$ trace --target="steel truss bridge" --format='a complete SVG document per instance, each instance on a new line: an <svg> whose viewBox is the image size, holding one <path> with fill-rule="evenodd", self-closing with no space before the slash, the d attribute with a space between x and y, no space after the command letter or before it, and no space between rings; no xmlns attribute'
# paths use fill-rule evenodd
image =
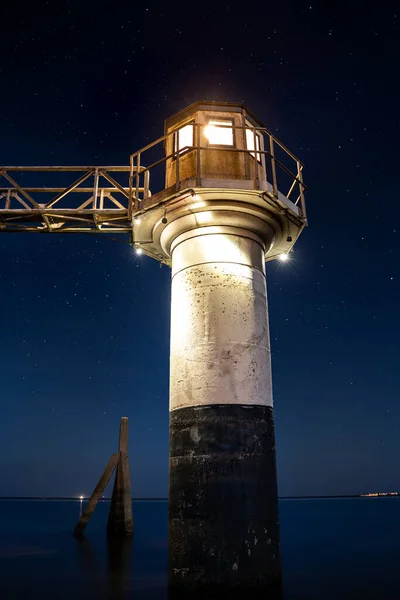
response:
<svg viewBox="0 0 400 600"><path fill-rule="evenodd" d="M40 166L22 167L0 167L0 231L15 232L51 232L74 233L80 232L115 233L129 232L132 228L132 191L129 180L131 170L129 166L101 167L79 166ZM52 182L45 187L27 186L20 181L37 178L37 174L45 181ZM144 188L139 188L139 192L144 193ZM61 181L61 185L53 185ZM72 183L67 182L73 177ZM8 183L8 187L1 186Z"/></svg>

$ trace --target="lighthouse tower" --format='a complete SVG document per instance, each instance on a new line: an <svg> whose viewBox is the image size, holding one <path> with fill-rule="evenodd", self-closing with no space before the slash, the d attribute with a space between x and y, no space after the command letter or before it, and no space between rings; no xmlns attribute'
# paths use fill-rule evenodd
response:
<svg viewBox="0 0 400 600"><path fill-rule="evenodd" d="M163 137L158 142L164 146L165 186L159 193L138 195L132 216L134 243L137 249L171 266L172 276L170 369L169 580L170 589L206 598L205 593L223 590L258 593L268 598L280 598L281 576L273 404L265 261L287 257L306 223L302 163L266 129L242 104L197 102L167 120ZM145 164L145 150L132 156L137 180L151 171Z"/></svg>

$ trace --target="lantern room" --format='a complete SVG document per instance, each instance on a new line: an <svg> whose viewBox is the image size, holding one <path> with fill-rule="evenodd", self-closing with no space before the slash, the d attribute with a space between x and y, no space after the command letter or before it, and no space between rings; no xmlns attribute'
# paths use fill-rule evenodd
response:
<svg viewBox="0 0 400 600"><path fill-rule="evenodd" d="M263 240L266 261L288 254L307 222L302 174L303 165L244 105L226 102L198 101L165 120L164 135L132 155L130 159L131 183L128 193L132 207L132 240L137 250L171 265L169 236L175 234L182 225L184 231L214 226L242 227L249 215L256 216L257 223L264 222L272 228Z"/></svg>
<svg viewBox="0 0 400 600"><path fill-rule="evenodd" d="M253 189L260 188L260 182L266 182L266 164L265 160L263 126L243 105L230 103L208 102L196 102L165 121L165 148L167 157L166 174L166 189L180 182L181 187L191 186Z"/></svg>

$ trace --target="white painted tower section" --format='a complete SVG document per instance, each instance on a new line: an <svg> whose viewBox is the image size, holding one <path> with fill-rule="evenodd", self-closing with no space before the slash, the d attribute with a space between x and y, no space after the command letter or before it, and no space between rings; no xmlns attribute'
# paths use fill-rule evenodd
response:
<svg viewBox="0 0 400 600"><path fill-rule="evenodd" d="M264 255L266 245L257 234L247 229L229 226L207 226L180 234L171 242L172 269L170 384L170 410L204 405L227 404L272 406L271 366Z"/></svg>

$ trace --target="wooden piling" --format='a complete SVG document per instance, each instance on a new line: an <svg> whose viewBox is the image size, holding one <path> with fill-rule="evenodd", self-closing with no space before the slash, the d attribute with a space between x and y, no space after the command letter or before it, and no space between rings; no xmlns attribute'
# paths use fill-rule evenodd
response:
<svg viewBox="0 0 400 600"><path fill-rule="evenodd" d="M115 479L107 527L107 533L110 535L117 535L128 536L133 535L132 498L131 493L130 473L128 453L128 417L123 417L120 424L119 447L119 457Z"/></svg>
<svg viewBox="0 0 400 600"><path fill-rule="evenodd" d="M90 518L94 511L98 501L103 493L119 461L119 453L117 452L112 455L91 496L78 522L75 527L74 532L75 535L82 535L83 532Z"/></svg>

